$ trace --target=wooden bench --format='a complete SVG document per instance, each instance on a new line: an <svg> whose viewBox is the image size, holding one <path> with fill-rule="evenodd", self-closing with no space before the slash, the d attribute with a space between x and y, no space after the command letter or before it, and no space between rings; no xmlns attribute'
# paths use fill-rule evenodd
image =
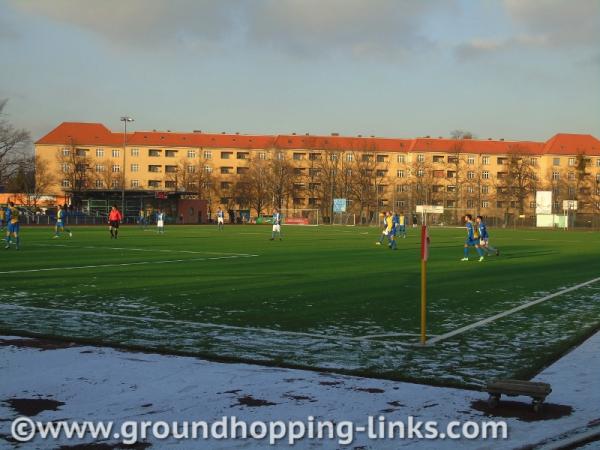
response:
<svg viewBox="0 0 600 450"><path fill-rule="evenodd" d="M485 389L489 394L488 405L494 409L499 403L502 394L510 396L527 396L533 399L532 405L535 412L539 412L541 406L545 399L552 391L551 387L548 383L508 379L501 379L488 382Z"/></svg>

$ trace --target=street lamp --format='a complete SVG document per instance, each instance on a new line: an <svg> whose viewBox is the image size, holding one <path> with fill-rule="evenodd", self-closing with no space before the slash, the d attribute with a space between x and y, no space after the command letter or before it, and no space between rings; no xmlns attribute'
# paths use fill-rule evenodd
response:
<svg viewBox="0 0 600 450"><path fill-rule="evenodd" d="M121 116L120 121L124 122L124 136L123 153L123 157L122 159L123 163L122 172L121 201L122 204L121 211L124 219L125 217L125 181L126 159L127 133L127 123L135 120L128 116Z"/></svg>

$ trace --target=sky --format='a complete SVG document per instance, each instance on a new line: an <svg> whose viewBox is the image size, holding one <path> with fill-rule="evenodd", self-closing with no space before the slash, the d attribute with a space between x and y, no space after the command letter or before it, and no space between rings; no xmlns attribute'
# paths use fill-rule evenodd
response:
<svg viewBox="0 0 600 450"><path fill-rule="evenodd" d="M455 129L468 130L480 138L545 141L557 132L590 133L600 138L600 0L123 0L0 0L0 99L9 99L4 114L14 125L29 130L35 141L64 121L99 122L116 131L123 129L119 118L127 114L136 120L128 129L276 134L296 133L358 135L390 137L447 136Z"/></svg>

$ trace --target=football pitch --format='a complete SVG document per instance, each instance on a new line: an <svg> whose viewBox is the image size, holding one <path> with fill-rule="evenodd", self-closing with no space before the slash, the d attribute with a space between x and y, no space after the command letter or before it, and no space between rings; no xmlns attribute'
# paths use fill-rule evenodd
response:
<svg viewBox="0 0 600 450"><path fill-rule="evenodd" d="M53 231L50 227L23 227L21 250L0 250L0 332L7 334L35 335L179 354L191 354L222 361L244 361L284 367L297 367L435 384L476 388L492 377L529 378L600 327L600 276L598 235L590 232L490 229L491 244L500 248L501 256L491 256L479 264L473 249L468 262L460 262L465 230L453 228L432 228L428 280L428 345L420 346L420 271L418 231L410 228L408 238L399 240L398 252L375 244L380 232L374 228L350 227L284 227L284 241L270 241L269 226L226 226L222 232L211 226L170 226L164 235L157 235L154 228L122 227L118 240L111 240L106 227L73 227L74 236L52 239Z"/></svg>

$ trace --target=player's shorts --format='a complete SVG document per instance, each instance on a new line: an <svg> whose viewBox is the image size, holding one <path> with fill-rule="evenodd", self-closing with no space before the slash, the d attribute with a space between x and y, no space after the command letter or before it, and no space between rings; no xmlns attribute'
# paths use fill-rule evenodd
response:
<svg viewBox="0 0 600 450"><path fill-rule="evenodd" d="M110 221L109 224L111 228L119 228L119 221Z"/></svg>
<svg viewBox="0 0 600 450"><path fill-rule="evenodd" d="M220 225L224 224L224 221L223 217L219 217L217 218L218 224L222 224Z"/></svg>
<svg viewBox="0 0 600 450"><path fill-rule="evenodd" d="M479 240L475 239L471 239L467 238L465 241L465 244L469 246L472 246L479 245Z"/></svg>
<svg viewBox="0 0 600 450"><path fill-rule="evenodd" d="M64 224L62 220L60 220L56 222L56 227L64 227Z"/></svg>
<svg viewBox="0 0 600 450"><path fill-rule="evenodd" d="M164 227L164 222L163 220L159 220L158 222L157 220L157 227Z"/></svg>
<svg viewBox="0 0 600 450"><path fill-rule="evenodd" d="M480 243L481 246L487 246L489 242L489 238L481 238L479 243Z"/></svg>
<svg viewBox="0 0 600 450"><path fill-rule="evenodd" d="M11 233L18 233L20 228L20 224L18 223L9 223L7 229L8 232Z"/></svg>
<svg viewBox="0 0 600 450"><path fill-rule="evenodd" d="M277 224L274 224L272 228L272 231L275 232L281 232L281 225Z"/></svg>

